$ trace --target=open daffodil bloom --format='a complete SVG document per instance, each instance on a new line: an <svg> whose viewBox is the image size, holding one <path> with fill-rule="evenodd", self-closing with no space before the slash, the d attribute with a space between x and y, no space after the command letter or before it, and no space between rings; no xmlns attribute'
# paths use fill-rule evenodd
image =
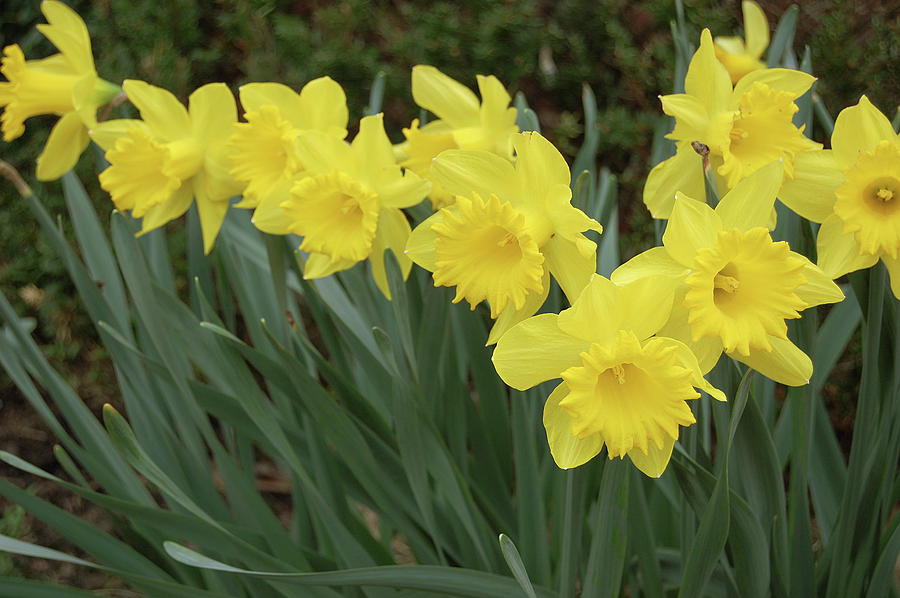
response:
<svg viewBox="0 0 900 598"><path fill-rule="evenodd" d="M362 260L370 259L375 284L390 299L383 253L390 248L397 257L405 278L413 265L403 251L410 233L410 227L401 209L420 203L428 192L431 185L410 171L403 171L395 161L392 147L384 129L382 114L362 118L358 135L349 145L335 136L314 130L305 131L296 140L297 156L304 167L303 173L292 186L289 197L280 204L281 213L273 213L273 225L304 237L299 249L309 252L304 269L304 277L308 279L320 278L351 267Z"/></svg>
<svg viewBox="0 0 900 598"><path fill-rule="evenodd" d="M824 211L817 241L819 264L826 273L833 277L874 265L880 258L888 268L893 294L900 299L900 194L900 135L896 134L888 120L864 95L857 105L844 109L836 120L832 140L834 160L833 169L840 177L833 193L819 197L819 208Z"/></svg>
<svg viewBox="0 0 900 598"><path fill-rule="evenodd" d="M675 127L669 138L676 140L676 154L653 168L644 187L644 201L655 218L668 218L674 204L675 193L679 191L692 197L704 197L703 161L691 146L692 142L699 142L709 147L709 163L717 178L720 194L732 188L740 181L772 161L781 161L783 168L783 187L778 196L791 208L805 216L803 202L821 193L828 193L831 179L822 161L827 159L827 152L805 136L791 121L798 109L794 101L806 92L815 80L809 74L787 69L760 69L747 74L734 87L726 69L716 58L710 33L704 29L699 48L692 59L685 80L685 93L662 96L663 111L676 119Z"/></svg>
<svg viewBox="0 0 900 598"><path fill-rule="evenodd" d="M43 151L38 158L36 175L39 180L52 180L58 178L73 167L89 142L88 128L96 124L96 108L107 103L120 91L118 87L99 78L95 70L88 31L82 19L62 2L47 0L41 4L41 9L49 24L38 25L38 29L59 49L59 53L40 60L26 60L20 47L15 44L4 47L0 71L8 80L0 83L0 105L3 109L1 120L4 141L13 141L25 132L24 120L43 113L62 116L53 128Z"/></svg>
<svg viewBox="0 0 900 598"><path fill-rule="evenodd" d="M491 152L511 160L513 156L512 136L520 130L516 124L516 109L510 106L511 98L497 77L478 75L477 80L481 101L470 89L431 66L419 64L412 69L412 92L415 103L439 117L420 128L418 118L403 132L407 141L398 147L404 157L400 164L428 180L432 159L446 149L477 150ZM434 185L429 195L434 209L452 204L455 198L438 185Z"/></svg>
<svg viewBox="0 0 900 598"><path fill-rule="evenodd" d="M143 120L118 119L102 123L90 131L92 139L105 150L110 166L99 175L101 187L107 191L118 209L131 211L133 216L142 218L142 233L152 230L184 214L195 198L201 223L205 252L211 250L228 208L230 198L240 192L240 187L228 173L226 141L236 120L236 108L233 96L224 84L215 83L202 86L190 95L188 111L170 92L136 80L126 80L123 87L130 100L138 109Z"/></svg>
<svg viewBox="0 0 900 598"><path fill-rule="evenodd" d="M647 278L621 287L596 274L570 308L558 314L543 314L529 318L511 328L499 341L493 355L493 362L498 373L508 385L521 391L556 377L562 379L545 404L543 419L551 452L558 466L567 469L581 465L597 455L605 444L610 459L627 455L640 470L652 477L659 477L665 469L681 427L691 425L696 420L686 401L699 398L698 387L721 401L726 397L702 377L697 360L686 345L674 339L654 335L668 318L673 299L672 287Z"/></svg>
<svg viewBox="0 0 900 598"><path fill-rule="evenodd" d="M659 333L684 341L697 356L704 374L713 367L723 351L776 381L795 386L807 383L812 375L812 363L808 356L789 340L785 320L800 317L800 311L816 305L841 301L844 295L828 276L804 257L791 251L786 242L773 241L766 227L782 177L782 165L775 161L742 181L720 201L715 209L680 193L663 237L664 246L644 252L618 268L611 277L615 282L624 283L647 277L672 283L676 299L670 319Z"/></svg>
<svg viewBox="0 0 900 598"><path fill-rule="evenodd" d="M305 132L315 130L340 140L347 136L348 111L344 92L340 85L328 77L321 77L306 84L298 94L288 87L278 83L251 83L240 87L240 97L247 123L237 123L228 144L234 151L229 157L232 164L231 174L244 185L243 198L236 207L255 208L253 223L263 231L273 234L284 234L288 233L280 204L288 200L291 187L304 170L296 150L296 139Z"/></svg>
<svg viewBox="0 0 900 598"><path fill-rule="evenodd" d="M763 69L767 66L760 59L769 43L769 27L765 14L757 3L750 0L745 0L741 2L745 33L745 38L735 37L715 37L715 44L716 55L720 62L726 67L733 83L737 83L744 75L759 69Z"/></svg>
<svg viewBox="0 0 900 598"><path fill-rule="evenodd" d="M551 273L569 298L577 297L596 268L596 245L582 234L588 230L602 231L599 224L571 205L570 174L566 162L555 148L538 133L526 133L513 138L517 155L515 164L489 152L452 150L442 153L431 168L432 180L457 196L455 204L433 215L413 230L406 251L413 261L434 273L434 285L456 287L455 302L467 299L473 308L484 299L488 301L492 317L497 319L488 341L491 345L511 326L536 312L546 299Z"/></svg>

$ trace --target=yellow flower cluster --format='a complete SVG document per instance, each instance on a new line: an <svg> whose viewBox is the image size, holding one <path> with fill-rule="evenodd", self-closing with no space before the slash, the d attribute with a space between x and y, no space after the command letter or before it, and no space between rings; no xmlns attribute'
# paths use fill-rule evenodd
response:
<svg viewBox="0 0 900 598"><path fill-rule="evenodd" d="M661 244L624 263L607 279L596 274L596 242L585 234L602 232L600 224L572 206L571 173L561 153L537 132L519 132L508 92L495 76L477 76L479 95L429 65L412 68L412 97L437 118L426 124L413 120L398 147L390 144L381 114L360 119L356 136L347 143L349 117L343 88L327 76L308 82L299 92L279 83L251 83L239 89L242 121L234 97L223 83L204 85L189 96L187 108L169 92L142 81L126 80L120 87L141 117L97 122L96 111L120 90L96 76L85 23L62 3L48 0L41 7L49 23L39 28L61 52L43 60L26 61L17 45L4 48L0 102L4 140L21 136L26 118L39 114L61 115L38 162L37 178L55 179L73 166L90 138L105 151L109 166L99 178L116 207L142 219L142 233L180 217L196 200L206 252L211 250L229 206L253 210L252 222L264 233L299 236L306 279L321 278L368 260L376 286L389 298L383 253L390 248L407 277L414 262L432 273L434 285L455 288L454 302L466 300L473 309L486 300L494 325L486 342L496 344L493 359L498 375L513 388L525 389L548 380L559 379L544 408L544 423L553 457L562 468L579 466L606 448L609 458L628 456L641 471L655 478L664 472L681 428L696 421L687 402L705 393L721 401L726 396L704 379L723 353L788 386L807 384L812 374L812 360L788 338L786 322L810 307L844 299L833 279L882 259L890 272L894 294L900 297L900 139L887 119L865 97L838 116L829 150L812 141L793 122L797 99L810 90L815 78L795 70L765 67L760 59L769 41L768 22L755 2L743 2L746 38L714 38L704 29L684 80L684 93L662 96L662 111L675 118L676 153L649 172L643 198L653 217L669 219ZM818 223L818 266L771 236L777 199L805 218ZM553 277L571 305L560 313L536 315L547 297ZM429 197L435 212L413 229L404 210ZM704 202L709 183L722 198L713 208Z"/></svg>

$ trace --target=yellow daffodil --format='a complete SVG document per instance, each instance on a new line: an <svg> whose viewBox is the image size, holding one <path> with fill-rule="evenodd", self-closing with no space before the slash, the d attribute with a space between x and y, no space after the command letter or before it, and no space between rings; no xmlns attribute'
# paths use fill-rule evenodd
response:
<svg viewBox="0 0 900 598"><path fill-rule="evenodd" d="M118 87L99 78L95 70L87 28L81 18L65 4L52 0L47 0L41 3L41 10L49 23L36 26L56 47L60 52L44 59L26 61L21 48L15 44L4 47L0 71L8 81L0 83L0 105L4 110L1 118L3 138L8 142L20 137L25 131L24 121L30 117L45 114L60 115L60 119L52 129L44 150L37 159L36 177L40 180L54 180L73 168L89 141L88 128L96 124L96 109L110 101L120 91Z"/></svg>
<svg viewBox="0 0 900 598"><path fill-rule="evenodd" d="M664 246L651 249L620 266L610 277L618 284L652 276L660 285L667 279L673 286L676 298L670 319L658 333L681 340L689 346L699 360L702 372L709 372L724 352L778 382L795 386L806 384L812 375L812 362L806 354L788 339L785 319L800 318L800 311L816 305L841 301L844 295L830 277L804 257L791 251L787 243L773 241L767 227L775 198L783 176L781 163L774 162L740 182L720 202L715 209L680 193L663 237Z"/></svg>
<svg viewBox="0 0 900 598"><path fill-rule="evenodd" d="M702 389L718 400L725 400L724 394L710 385L702 376L697 360L686 345L674 339L655 334L668 319L673 300L672 286L646 278L621 287L596 274L571 307L558 314L544 314L528 318L510 329L498 342L492 358L498 374L511 387L524 390L547 380L562 379L545 403L543 419L552 456L559 467L566 469L580 466L598 454L606 444L609 458L628 456L639 469L650 477L659 477L665 469L681 426L689 426L696 420L686 401L700 397L695 388Z"/></svg>
<svg viewBox="0 0 900 598"><path fill-rule="evenodd" d="M402 166L429 180L429 172L432 160L445 149L459 149L488 151L511 160L513 156L512 136L519 131L516 122L516 109L510 106L511 98L500 81L494 76L476 76L482 102L470 89L431 66L417 65L412 70L412 93L416 104L436 115L438 119L420 127L418 119L414 120L411 126L403 131L407 141L399 147ZM452 204L454 197L435 183L429 196L434 209Z"/></svg>
<svg viewBox="0 0 900 598"><path fill-rule="evenodd" d="M745 33L745 39L738 37L715 37L715 49L717 58L726 67L733 83L737 83L745 75L755 70L767 68L765 64L760 59L769 43L769 26L765 14L758 4L750 0L743 0L742 9Z"/></svg>
<svg viewBox="0 0 900 598"><path fill-rule="evenodd" d="M195 198L201 223L205 252L211 250L229 205L229 199L240 192L240 187L230 175L226 143L237 117L235 101L231 93L223 83L206 84L190 94L188 110L169 92L137 80L125 80L123 88L129 99L139 110L142 120L120 119L101 123L90 131L91 137L105 152L110 166L99 175L101 187L109 192L118 210L130 210L135 218L142 218L142 233L157 228L185 213Z"/></svg>
<svg viewBox="0 0 900 598"><path fill-rule="evenodd" d="M515 164L494 154L481 151L447 150L434 161L430 177L443 188L456 196L456 203L435 213L414 230L407 246L407 252L414 262L432 272L435 286L456 286L455 303L465 298L473 308L482 301L488 301L492 318L498 318L487 341L491 345L514 324L536 313L546 298L549 288L549 274L554 276L568 297L577 297L596 269L596 245L582 234L588 230L602 231L599 224L571 205L570 174L568 166L558 150L538 133L524 133L513 138L517 156Z"/></svg>
<svg viewBox="0 0 900 598"><path fill-rule="evenodd" d="M233 166L230 173L244 185L243 199L237 207L254 208L253 223L263 231L274 234L284 234L288 232L280 205L288 199L292 185L303 172L303 165L297 155L295 144L297 137L307 131L317 130L340 140L347 136L348 111L344 92L340 85L327 76L306 83L299 94L288 87L278 83L253 83L242 86L239 91L247 123L237 123L228 144L235 150L229 157Z"/></svg>
<svg viewBox="0 0 900 598"><path fill-rule="evenodd" d="M668 218L674 204L675 193L679 191L693 197L704 197L703 161L690 145L695 141L708 146L710 166L716 175L720 193L733 188L738 182L772 161L780 160L784 167L784 184L796 182L800 195L827 191L820 184L819 153L799 159L802 155L821 151L821 145L810 140L791 121L798 109L794 101L810 88L815 78L805 73L787 69L760 69L747 74L733 87L727 70L716 58L711 36L708 30L703 30L700 47L692 58L685 80L685 93L660 97L664 112L676 119L675 129L667 137L677 141L676 155L655 166L648 177L644 190L644 201L655 218ZM790 205L794 195L782 199Z"/></svg>
<svg viewBox="0 0 900 598"><path fill-rule="evenodd" d="M398 258L404 278L413 264L403 251L410 233L410 227L401 209L420 203L429 191L430 185L412 172L403 170L396 164L392 147L384 129L382 114L361 119L359 133L350 145L331 135L313 129L303 133L296 140L297 155L305 173L292 187L289 198L281 204L285 221L284 227L303 238L300 249L309 253L304 270L304 277L308 279L320 278L351 267L362 260L370 259L375 284L390 299L383 253L390 248Z"/></svg>
<svg viewBox="0 0 900 598"><path fill-rule="evenodd" d="M873 266L880 258L888 268L893 294L900 299L900 190L900 138L884 115L864 95L857 105L842 110L836 119L832 140L834 162L832 168L839 176L833 193L819 197L820 227L817 239L819 264L828 275L835 278L849 272Z"/></svg>

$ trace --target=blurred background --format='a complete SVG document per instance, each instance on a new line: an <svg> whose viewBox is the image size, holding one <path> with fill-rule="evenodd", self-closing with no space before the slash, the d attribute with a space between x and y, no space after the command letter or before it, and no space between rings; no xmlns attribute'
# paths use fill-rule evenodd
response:
<svg viewBox="0 0 900 598"><path fill-rule="evenodd" d="M539 117L543 133L571 160L583 138L582 83L589 84L598 98L600 138L598 162L618 176L622 251L624 259L652 245L653 227L641 200L641 188L649 170L652 133L663 117L657 96L673 90L674 52L669 23L675 19L674 0L564 0L333 2L309 0L68 0L89 26L98 74L114 83L134 77L168 89L183 100L201 84L222 80L233 89L250 81L278 81L297 89L312 78L328 74L346 89L352 132L365 107L375 74L385 73L384 109L388 134L395 143L402 139L401 129L420 113L410 94L410 70L414 64L431 64L473 89L476 74L495 74L513 95L520 90ZM115 377L53 251L40 236L30 214L9 184L0 181L0 287L22 316L35 318L35 334L78 393L94 408L115 399ZM833 116L865 94L891 119L900 103L900 6L896 2L817 0L801 4L794 47L799 56L809 46L819 94ZM52 438L6 377L0 376L0 447L53 472ZM33 178L33 165L54 119L32 118L22 139L0 145L0 157L18 168L53 213L65 210L59 183L39 184ZM4 0L0 5L0 43L19 43L28 58L42 58L56 51L33 27L43 21L38 0ZM709 27L714 35L742 35L740 1L684 1L688 31L697 42L701 27ZM18 575L97 589L108 582L101 576L38 560L12 560L0 554L0 575ZM11 505L0 502L0 532L67 551L67 546ZM3 473L52 501L106 528L113 524L74 497L4 468ZM78 170L101 213L112 209L107 196L96 184L95 162L88 151ZM853 416L852 401L834 399L828 409L837 428L850 426ZM783 0L759 0L772 28L791 2ZM180 224L167 227L177 240ZM856 363L841 364L850 373Z"/></svg>

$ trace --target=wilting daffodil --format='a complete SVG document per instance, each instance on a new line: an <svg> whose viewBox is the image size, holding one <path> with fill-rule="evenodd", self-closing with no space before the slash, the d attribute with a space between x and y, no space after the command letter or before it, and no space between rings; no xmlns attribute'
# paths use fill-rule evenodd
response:
<svg viewBox="0 0 900 598"><path fill-rule="evenodd" d="M602 231L601 225L571 205L570 170L560 153L540 134L532 132L515 136L516 165L494 154L481 151L447 150L435 160L430 176L440 186L456 196L456 203L435 213L414 230L407 246L407 252L414 262L432 272L435 286L457 287L454 303L466 299L472 307L486 300L496 321L487 343L492 344L514 324L536 313L547 297L550 274L554 276L568 297L576 298L596 270L596 244L583 236L586 230Z"/></svg>
<svg viewBox="0 0 900 598"><path fill-rule="evenodd" d="M769 27L765 14L758 4L750 0L743 0L742 9L745 33L745 38L720 36L715 38L715 49L717 58L726 67L733 83L737 83L745 75L753 71L766 68L765 63L759 60L769 43Z"/></svg>
<svg viewBox="0 0 900 598"><path fill-rule="evenodd" d="M698 387L721 401L726 397L703 378L696 358L684 343L656 334L669 316L673 298L672 286L646 278L621 287L596 274L571 307L558 314L543 314L526 319L510 329L498 342L492 359L499 376L511 387L524 390L547 380L563 379L545 402L543 420L552 456L559 467L566 469L581 465L600 453L605 443L609 458L628 456L639 469L650 477L659 477L665 469L681 426L688 426L696 421L686 401L699 397Z"/></svg>
<svg viewBox="0 0 900 598"><path fill-rule="evenodd" d="M242 86L239 91L247 122L234 125L235 131L228 143L235 150L229 157L232 164L231 175L245 186L242 200L236 207L255 208L253 223L263 231L274 234L288 233L280 204L287 200L293 184L302 173L304 167L297 154L295 146L298 136L307 131L316 130L340 140L347 136L348 111L344 92L340 85L328 77L322 77L306 83L299 94L281 83L252 83Z"/></svg>
<svg viewBox="0 0 900 598"><path fill-rule="evenodd" d="M308 253L303 276L308 279L320 278L351 267L362 260L370 259L375 284L390 299L383 253L390 248L397 257L405 278L413 264L403 252L411 229L401 209L423 201L431 185L410 171L403 171L395 161L392 147L384 129L382 114L365 117L361 120L359 133L350 145L335 136L313 130L302 133L296 141L297 155L304 168L304 175L293 184L289 198L281 204L285 229L303 237L300 249Z"/></svg>
<svg viewBox="0 0 900 598"><path fill-rule="evenodd" d="M658 333L678 339L690 347L699 360L702 372L706 373L714 366L723 351L775 381L794 386L807 384L812 374L812 363L809 357L788 338L785 319L799 318L802 310L816 305L841 301L844 295L830 277L804 257L791 251L787 243L773 241L767 227L783 174L781 163L775 162L740 182L722 198L715 210L703 203L679 193L663 237L664 246L650 249L622 265L610 276L614 282L624 283L650 276L662 284L667 278L674 287L676 300L669 320Z"/></svg>
<svg viewBox="0 0 900 598"><path fill-rule="evenodd" d="M190 94L188 110L169 92L139 80L125 80L123 88L129 99L139 110L142 120L121 119L104 122L90 131L91 137L105 152L110 166L99 175L101 187L109 192L118 210L130 210L135 218L142 218L142 233L152 230L184 214L195 198L201 223L205 252L211 250L229 205L229 199L240 192L240 187L230 175L226 143L237 117L234 98L226 86L220 83L206 84Z"/></svg>
<svg viewBox="0 0 900 598"><path fill-rule="evenodd" d="M418 118L403 132L407 141L398 147L402 156L401 165L428 179L432 159L445 149L480 150L490 152L511 160L513 156L512 136L518 132L515 107L510 107L511 98L500 81L494 76L476 76L482 101L468 88L431 66L417 65L412 70L412 92L415 103L439 117L420 128ZM454 197L439 186L434 184L429 196L435 209L453 203Z"/></svg>
<svg viewBox="0 0 900 598"><path fill-rule="evenodd" d="M810 140L791 121L798 109L794 101L808 90L815 79L809 74L787 69L760 69L747 74L733 87L728 71L716 58L711 36L708 30L703 30L700 47L692 58L685 80L685 93L661 96L663 111L677 120L674 129L667 137L677 141L676 154L653 168L645 185L643 199L655 218L668 218L673 206L676 191L695 197L704 197L703 161L690 145L695 141L708 146L710 166L718 176L719 192L723 194L749 175L770 162L780 160L784 167L784 183L799 181L802 192L814 193L827 191L819 185L816 154L809 160L799 160L800 156L819 149L821 145ZM789 206L794 197L782 197Z"/></svg>
<svg viewBox="0 0 900 598"><path fill-rule="evenodd" d="M89 141L88 128L96 124L96 108L107 103L120 91L118 87L98 77L94 66L89 35L83 20L71 9L61 2L45 0L40 7L48 22L37 26L38 30L56 46L59 53L43 59L26 61L21 48L15 44L4 47L0 71L8 81L0 83L0 107L4 108L0 120L4 140L8 142L20 137L25 131L24 121L30 117L45 114L57 115L61 117L52 129L44 150L37 159L36 177L40 180L54 180L73 168Z"/></svg>
<svg viewBox="0 0 900 598"><path fill-rule="evenodd" d="M900 299L900 193L900 138L884 115L863 95L857 105L842 110L836 120L832 140L834 164L833 171L838 174L836 189L832 194L819 197L820 216L817 220L822 222L818 235L818 263L829 276L838 277L848 272L873 266L880 258L888 268L893 294Z"/></svg>

